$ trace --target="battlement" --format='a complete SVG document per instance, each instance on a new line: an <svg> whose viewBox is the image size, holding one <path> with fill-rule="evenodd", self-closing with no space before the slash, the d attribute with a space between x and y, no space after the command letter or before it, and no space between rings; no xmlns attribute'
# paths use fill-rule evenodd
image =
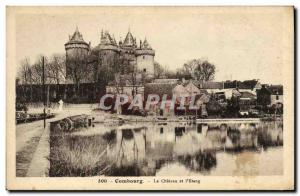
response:
<svg viewBox="0 0 300 196"><path fill-rule="evenodd" d="M136 56L144 55L148 55L155 56L155 50L151 49L137 49L135 52Z"/></svg>

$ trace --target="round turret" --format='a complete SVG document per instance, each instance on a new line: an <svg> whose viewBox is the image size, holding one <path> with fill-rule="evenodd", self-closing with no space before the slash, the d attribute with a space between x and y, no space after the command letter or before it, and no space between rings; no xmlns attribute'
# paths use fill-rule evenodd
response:
<svg viewBox="0 0 300 196"><path fill-rule="evenodd" d="M90 45L84 41L82 35L78 30L78 28L76 28L76 30L73 35L74 36L69 36L69 40L65 45L65 49L68 53L68 50L77 49L82 49L84 51L88 52L90 48Z"/></svg>
<svg viewBox="0 0 300 196"><path fill-rule="evenodd" d="M96 53L97 53L99 60L99 66L103 66L107 68L107 69L111 69L113 65L116 65L117 63L118 58L120 50L114 37L111 36L108 31L103 32L103 29L101 32L100 44L92 50Z"/></svg>
<svg viewBox="0 0 300 196"><path fill-rule="evenodd" d="M83 65L81 66L85 66L86 59L90 50L90 44L86 43L84 40L82 35L79 31L77 27L73 35L71 36L69 36L69 41L65 44L66 56L66 74L67 78L70 78L72 70L72 66L74 66L79 63Z"/></svg>
<svg viewBox="0 0 300 196"><path fill-rule="evenodd" d="M146 38L145 37L144 43L140 42L140 46L135 52L137 64L137 68L142 71L145 72L151 76L155 75L154 74L154 60L155 52L151 47Z"/></svg>

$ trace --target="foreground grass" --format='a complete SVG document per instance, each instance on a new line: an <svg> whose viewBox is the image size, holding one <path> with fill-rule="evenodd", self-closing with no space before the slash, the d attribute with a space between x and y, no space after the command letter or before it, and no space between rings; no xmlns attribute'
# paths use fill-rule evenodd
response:
<svg viewBox="0 0 300 196"><path fill-rule="evenodd" d="M101 175L105 172L106 164L106 150L107 142L99 136L76 136L68 134L61 134L63 135L50 136L50 167L49 176L90 176Z"/></svg>

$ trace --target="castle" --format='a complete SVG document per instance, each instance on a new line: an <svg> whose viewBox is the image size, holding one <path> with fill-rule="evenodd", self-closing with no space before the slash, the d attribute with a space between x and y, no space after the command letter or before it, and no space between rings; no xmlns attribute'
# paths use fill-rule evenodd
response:
<svg viewBox="0 0 300 196"><path fill-rule="evenodd" d="M121 39L118 44L116 40L108 31L101 31L100 43L95 47L92 48L90 43L85 42L82 35L76 26L76 29L72 36L69 36L69 41L65 44L66 58L66 73L67 79L71 77L75 68L79 66L88 66L88 64L92 62L96 62L96 66L90 71L94 77L98 77L100 71L106 70L103 72L108 72L107 70L111 70L113 72L119 72L122 74L126 73L129 69L134 69L143 73L145 73L152 78L154 74L154 61L155 51L151 47L146 38L137 45L136 39L129 30L123 42Z"/></svg>

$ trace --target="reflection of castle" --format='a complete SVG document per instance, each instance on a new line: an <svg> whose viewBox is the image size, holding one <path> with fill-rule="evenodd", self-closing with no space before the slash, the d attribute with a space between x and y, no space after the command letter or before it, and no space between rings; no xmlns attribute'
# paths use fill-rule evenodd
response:
<svg viewBox="0 0 300 196"><path fill-rule="evenodd" d="M154 72L154 61L155 51L151 47L146 38L137 45L135 36L134 38L132 34L129 30L124 41L120 40L118 44L113 35L112 37L108 31L103 32L102 29L99 45L91 49L91 44L84 41L82 34L79 31L77 27L73 35L69 37L69 41L65 44L66 56L66 62L67 78L70 78L72 73L72 69L77 66L89 66L87 65L96 61L98 66L92 67L92 72L97 73L99 74L93 74L95 76L99 75L100 71L107 70L124 72L124 73L133 67L142 72L146 73L150 76L153 76Z"/></svg>
<svg viewBox="0 0 300 196"><path fill-rule="evenodd" d="M240 149L256 150L262 146L264 147L282 145L282 129L276 124L267 124L262 126L254 124L199 124L195 125L191 124L172 123L167 125L154 124L144 127L119 127L116 131L116 142L108 148L108 156L115 164L113 175L122 175L122 171L127 171L126 175L130 172L135 172L130 175L154 175L166 164L170 164L178 162L184 165L187 169L202 172L207 172L216 165L216 151L237 151Z"/></svg>

